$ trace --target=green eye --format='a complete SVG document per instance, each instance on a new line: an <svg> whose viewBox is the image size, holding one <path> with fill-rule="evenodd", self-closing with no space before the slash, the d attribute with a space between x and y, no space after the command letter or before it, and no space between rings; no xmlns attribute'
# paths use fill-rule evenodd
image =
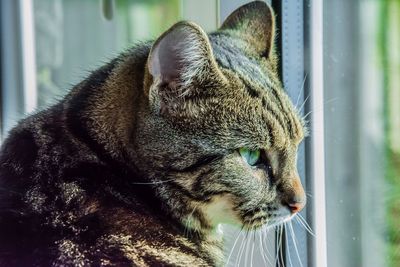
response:
<svg viewBox="0 0 400 267"><path fill-rule="evenodd" d="M252 166L256 165L259 161L260 157L260 150L250 150L246 148L241 148L240 147L239 152L242 157L248 164Z"/></svg>

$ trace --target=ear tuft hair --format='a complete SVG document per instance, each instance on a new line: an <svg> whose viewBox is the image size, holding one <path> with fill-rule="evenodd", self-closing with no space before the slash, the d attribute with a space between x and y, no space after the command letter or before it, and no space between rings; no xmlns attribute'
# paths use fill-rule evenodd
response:
<svg viewBox="0 0 400 267"><path fill-rule="evenodd" d="M149 72L153 77L154 81L158 81L162 85L166 85L171 89L178 91L180 95L189 94L194 86L200 87L212 79L214 76L219 74L218 68L215 62L207 35L200 27L195 24L190 22L182 21L174 25L159 38L152 47L148 61Z"/></svg>
<svg viewBox="0 0 400 267"><path fill-rule="evenodd" d="M251 43L252 47L256 49L259 54L267 58L270 56L273 49L274 38L275 34L275 18L273 10L269 5L262 1L254 1L240 7L233 12L228 17L223 23L219 30L235 32L237 34L243 39Z"/></svg>

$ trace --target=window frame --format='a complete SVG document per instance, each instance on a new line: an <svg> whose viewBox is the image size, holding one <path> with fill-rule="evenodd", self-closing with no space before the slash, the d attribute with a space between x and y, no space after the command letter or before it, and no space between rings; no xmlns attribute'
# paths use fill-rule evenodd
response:
<svg viewBox="0 0 400 267"><path fill-rule="evenodd" d="M310 116L309 130L310 134L306 144L308 154L306 161L307 174L308 180L307 184L312 193L312 197L309 201L311 205L308 215L315 236L309 236L310 258L310 266L327 266L327 242L326 223L325 170L324 113L323 107L324 105L324 79L323 26L323 0L306 0L304 3L306 28L305 33L306 37L305 42L307 48L306 61L306 68L309 74L309 82L306 83L305 89L310 98L309 104L306 106L307 112Z"/></svg>
<svg viewBox="0 0 400 267"><path fill-rule="evenodd" d="M2 89L1 94L2 95L1 110L2 115L1 122L1 137L4 138L6 134L12 127L18 118L24 114L24 88L22 71L21 34L20 5L20 1L6 0L0 2L1 7L0 10L1 14L0 18L1 22L2 41L1 48L1 86Z"/></svg>
<svg viewBox="0 0 400 267"><path fill-rule="evenodd" d="M324 148L324 112L320 111L323 106L323 27L323 0L308 0L304 1L298 0L273 0L272 5L277 14L278 40L279 46L278 50L281 57L281 72L285 89L294 103L303 102L300 114L307 117L310 135L306 138L304 143L299 149L298 169L307 193L308 202L306 210L302 212L313 230L314 236L308 233L305 228L297 227L295 231L296 235L300 235L307 240L302 240L304 246L296 245L300 251L302 266L327 266L326 241L326 218ZM286 263L295 262L297 255L286 253ZM293 244L286 244L286 250L293 248ZM290 65L299 64L295 67Z"/></svg>

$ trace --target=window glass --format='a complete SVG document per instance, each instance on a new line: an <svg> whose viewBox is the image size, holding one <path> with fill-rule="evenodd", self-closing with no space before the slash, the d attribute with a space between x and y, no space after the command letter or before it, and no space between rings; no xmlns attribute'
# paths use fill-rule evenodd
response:
<svg viewBox="0 0 400 267"><path fill-rule="evenodd" d="M36 52L38 96L38 108L46 106L61 98L72 86L87 76L89 72L100 66L137 41L142 41L156 38L161 33L181 18L181 0L127 0L109 1L87 0L83 1L77 0L34 0L34 13Z"/></svg>
<svg viewBox="0 0 400 267"><path fill-rule="evenodd" d="M372 0L346 1L324 1L324 95L326 170L327 228L327 242L328 266L365 266L399 266L400 258L400 159L399 130L400 120L399 59L400 33L398 25L400 24L400 2L388 0L377 1Z"/></svg>

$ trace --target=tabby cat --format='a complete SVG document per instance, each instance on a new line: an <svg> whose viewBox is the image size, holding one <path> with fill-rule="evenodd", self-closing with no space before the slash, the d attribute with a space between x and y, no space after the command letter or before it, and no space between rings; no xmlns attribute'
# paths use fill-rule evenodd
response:
<svg viewBox="0 0 400 267"><path fill-rule="evenodd" d="M274 13L265 2L257 1L243 6L231 14L217 31L207 34L196 24L183 21L174 25L154 42L141 43L92 73L89 77L74 87L66 97L55 105L23 120L12 130L2 146L0 157L0 266L223 266L226 260L223 254L223 236L217 229L219 224L226 223L249 229L257 229L266 224L275 225L289 219L305 206L305 194L296 170L296 150L305 133L304 123L282 88L277 71L277 57L274 51Z"/></svg>

